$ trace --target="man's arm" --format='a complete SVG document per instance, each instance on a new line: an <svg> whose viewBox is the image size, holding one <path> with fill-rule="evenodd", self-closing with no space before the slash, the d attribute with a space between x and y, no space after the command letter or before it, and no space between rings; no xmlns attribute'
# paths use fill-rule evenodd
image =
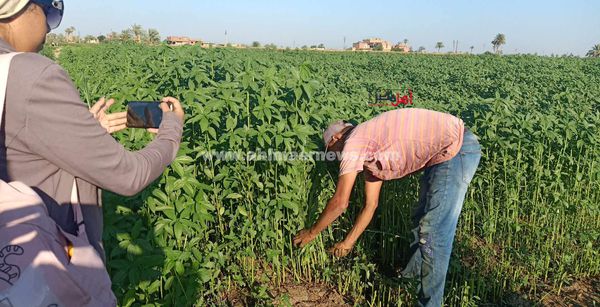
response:
<svg viewBox="0 0 600 307"><path fill-rule="evenodd" d="M336 244L330 249L330 252L337 257L342 257L348 254L360 236L364 231L371 221L378 204L379 196L382 184L383 181L374 177L366 172L365 173L365 204L361 211L357 217L354 226L343 241Z"/></svg>
<svg viewBox="0 0 600 307"><path fill-rule="evenodd" d="M358 216L353 227L346 237L344 242L353 246L357 240L364 231L371 221L371 220L378 205L379 196L381 188L383 181L373 177L367 177L365 181L365 204Z"/></svg>
<svg viewBox="0 0 600 307"><path fill-rule="evenodd" d="M353 172L351 173L345 174L339 177L338 182L334 196L329 200L325 208L314 225L299 232L294 239L293 243L302 247L314 239L320 232L326 228L344 212L348 206L350 195L358 172Z"/></svg>

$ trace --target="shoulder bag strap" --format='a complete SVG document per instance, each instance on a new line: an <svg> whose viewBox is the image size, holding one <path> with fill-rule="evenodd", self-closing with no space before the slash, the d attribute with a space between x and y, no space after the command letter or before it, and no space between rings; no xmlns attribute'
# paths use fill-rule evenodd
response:
<svg viewBox="0 0 600 307"><path fill-rule="evenodd" d="M7 85L9 71L12 59L21 52L10 52L12 53L0 54L0 127L2 122L4 108L6 95ZM82 212L80 206L77 187L76 181L74 178L71 196L71 204L73 208L75 222L78 227L78 234L85 235L85 225L84 225Z"/></svg>

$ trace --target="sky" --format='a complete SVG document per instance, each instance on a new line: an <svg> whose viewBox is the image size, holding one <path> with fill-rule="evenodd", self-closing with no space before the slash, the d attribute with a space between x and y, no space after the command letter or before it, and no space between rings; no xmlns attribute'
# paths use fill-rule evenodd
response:
<svg viewBox="0 0 600 307"><path fill-rule="evenodd" d="M80 0L65 0L65 16L61 25L55 32L61 32L73 25L81 36L106 34L112 31L120 32L134 24L157 29L163 38L169 35L186 36L216 43L232 42L250 44L254 41L292 47L323 44L329 48L351 47L352 43L370 37L379 37L395 43L407 39L414 50L422 46L434 52L436 42L441 41L446 47L441 51L450 51L454 40L458 40L458 50L467 51L473 45L475 54L492 50L491 42L496 34L503 33L506 37L506 43L503 47L504 54L523 53L583 55L596 44L600 44L600 1L592 0L555 1L479 0L364 1L312 0L296 1L278 0L227 1L177 0L104 0L100 1Z"/></svg>

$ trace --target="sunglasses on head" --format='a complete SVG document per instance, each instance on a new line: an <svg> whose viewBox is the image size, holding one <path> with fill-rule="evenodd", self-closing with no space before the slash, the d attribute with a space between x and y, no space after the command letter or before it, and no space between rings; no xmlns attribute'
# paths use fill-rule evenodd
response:
<svg viewBox="0 0 600 307"><path fill-rule="evenodd" d="M60 24L62 20L64 11L64 5L62 0L31 0L31 2L40 6L43 10L46 16L47 24L50 29L56 29Z"/></svg>

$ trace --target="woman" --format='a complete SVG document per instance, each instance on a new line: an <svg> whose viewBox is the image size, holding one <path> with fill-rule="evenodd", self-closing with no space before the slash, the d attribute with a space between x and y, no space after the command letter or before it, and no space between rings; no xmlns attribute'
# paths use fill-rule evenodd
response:
<svg viewBox="0 0 600 307"><path fill-rule="evenodd" d="M59 65L40 55L33 53L42 49L46 34L61 23L63 4L61 0L0 0L0 54L11 52L25 52L14 57L10 68L6 90L5 117L0 135L0 178L6 181L21 181L35 189L46 203L51 216L64 230L74 232L73 213L69 205L73 180L76 180L87 233L90 242L103 258L102 237L102 217L100 189L106 189L122 195L135 195L156 179L175 158L181 138L184 113L181 105L177 99L169 97L162 99L163 119L155 139L143 149L135 152L128 151L111 137L109 133L124 128L122 113L112 116L105 114L105 110L112 102L106 102L102 99L91 111L81 100L78 92L68 75ZM172 112L167 104L174 106Z"/></svg>

